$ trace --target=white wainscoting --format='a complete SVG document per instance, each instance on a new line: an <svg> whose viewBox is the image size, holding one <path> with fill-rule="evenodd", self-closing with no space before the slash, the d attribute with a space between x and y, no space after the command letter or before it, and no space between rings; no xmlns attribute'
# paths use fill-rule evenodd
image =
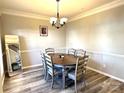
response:
<svg viewBox="0 0 124 93"><path fill-rule="evenodd" d="M30 50L22 50L20 51L22 56L22 61L23 69L24 69L36 66L40 64L42 64L40 55L42 51L44 53L45 53L45 49L32 49ZM60 48L55 48L55 51L61 53L66 53L66 48L64 47Z"/></svg>
<svg viewBox="0 0 124 93"><path fill-rule="evenodd" d="M88 51L87 54L90 55L90 58L88 63L88 67L93 70L100 73L110 77L118 80L124 82L124 71L123 73L124 67L124 55L118 54L109 53L103 52L92 51Z"/></svg>
<svg viewBox="0 0 124 93"><path fill-rule="evenodd" d="M124 74L123 70L124 66L124 55L109 53L103 52L91 51L87 50L87 54L90 55L90 59L88 63L88 68L97 72L105 75L118 80L124 82ZM32 50L25 50L21 51L22 55L24 52L24 54L26 53L33 54L35 55L34 51L35 52L38 52L39 54L36 54L39 55L40 54L41 50L43 52L45 52L44 49L36 49ZM39 64L34 64L28 65L23 67L23 69L35 67L40 66L43 64L41 63L37 63ZM66 48L59 48L55 50L59 52L61 52L59 51L63 49L65 53L66 52ZM38 57L39 56L34 56L34 57ZM36 58L35 58L33 59L38 59Z"/></svg>

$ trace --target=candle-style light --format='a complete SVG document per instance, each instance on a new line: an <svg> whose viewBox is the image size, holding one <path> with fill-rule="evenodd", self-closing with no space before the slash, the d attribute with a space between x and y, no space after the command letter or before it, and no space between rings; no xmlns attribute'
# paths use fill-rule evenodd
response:
<svg viewBox="0 0 124 93"><path fill-rule="evenodd" d="M59 13L59 1L61 0L56 0L57 2L57 17L52 17L50 18L50 22L52 25L53 26L57 28L58 29L63 26L64 26L67 21L67 18L60 18Z"/></svg>

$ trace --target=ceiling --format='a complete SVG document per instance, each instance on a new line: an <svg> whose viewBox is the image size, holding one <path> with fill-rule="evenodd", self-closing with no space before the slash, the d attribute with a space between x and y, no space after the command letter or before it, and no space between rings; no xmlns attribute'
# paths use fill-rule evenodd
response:
<svg viewBox="0 0 124 93"><path fill-rule="evenodd" d="M2 8L5 9L9 9L19 11L31 13L38 14L46 16L56 16L56 0L1 0L2 2ZM60 15L66 17L70 17L75 16L81 13L89 10L111 2L115 0L60 0Z"/></svg>

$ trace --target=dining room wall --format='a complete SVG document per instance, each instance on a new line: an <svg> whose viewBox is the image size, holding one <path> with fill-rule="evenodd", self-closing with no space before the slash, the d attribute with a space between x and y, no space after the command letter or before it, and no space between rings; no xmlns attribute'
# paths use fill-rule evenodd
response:
<svg viewBox="0 0 124 93"><path fill-rule="evenodd" d="M2 18L3 30L4 31L3 35L18 35L20 39L20 45L22 60L22 64L24 68L26 67L35 66L41 64L41 62L40 51L44 50L44 49L49 47L56 48L65 48L66 44L65 41L66 41L65 37L66 37L64 28L57 30L56 28L52 27L48 20L44 20L31 18L19 16L10 15L6 14L2 14ZM48 26L48 36L40 36L39 27L39 25L46 26Z"/></svg>
<svg viewBox="0 0 124 93"><path fill-rule="evenodd" d="M3 84L4 73L3 64L2 52L2 48L1 45L2 47L1 42L1 35L2 29L1 24L2 26L1 21L1 15L0 17L0 93L3 93L3 86L2 88Z"/></svg>
<svg viewBox="0 0 124 93"><path fill-rule="evenodd" d="M90 56L90 61L88 62L88 66L93 69L100 72L105 74L119 79L123 81L124 81L124 74L123 70L124 64L124 42L123 44L124 36L124 14L123 9L124 11L124 5L118 7L104 11L93 15L89 16L67 23L66 28L66 45L67 47L80 48L87 50L87 52Z"/></svg>

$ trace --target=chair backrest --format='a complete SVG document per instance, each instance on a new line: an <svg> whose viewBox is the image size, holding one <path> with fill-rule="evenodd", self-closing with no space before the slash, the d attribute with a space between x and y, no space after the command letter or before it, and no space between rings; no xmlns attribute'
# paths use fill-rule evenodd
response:
<svg viewBox="0 0 124 93"><path fill-rule="evenodd" d="M82 78L84 76L85 76L86 71L86 67L88 60L89 56L83 56L85 57L81 57L77 58L76 68L75 71L75 76L76 80L78 80Z"/></svg>
<svg viewBox="0 0 124 93"><path fill-rule="evenodd" d="M76 49L75 56L81 56L82 57L86 55L86 51L82 49L78 49L77 51Z"/></svg>
<svg viewBox="0 0 124 93"><path fill-rule="evenodd" d="M41 55L41 61L44 65L45 61L44 53L39 54Z"/></svg>
<svg viewBox="0 0 124 93"><path fill-rule="evenodd" d="M39 54L41 55L41 60L43 64L45 70L46 66L46 65L44 53Z"/></svg>
<svg viewBox="0 0 124 93"><path fill-rule="evenodd" d="M47 54L45 54L45 58L46 64L47 73L49 73L52 77L54 73L53 70L53 64L51 56L50 56Z"/></svg>
<svg viewBox="0 0 124 93"><path fill-rule="evenodd" d="M75 55L76 50L72 48L68 49L68 54Z"/></svg>
<svg viewBox="0 0 124 93"><path fill-rule="evenodd" d="M48 48L46 50L45 48L45 52L48 54L53 53L55 52L54 48Z"/></svg>

